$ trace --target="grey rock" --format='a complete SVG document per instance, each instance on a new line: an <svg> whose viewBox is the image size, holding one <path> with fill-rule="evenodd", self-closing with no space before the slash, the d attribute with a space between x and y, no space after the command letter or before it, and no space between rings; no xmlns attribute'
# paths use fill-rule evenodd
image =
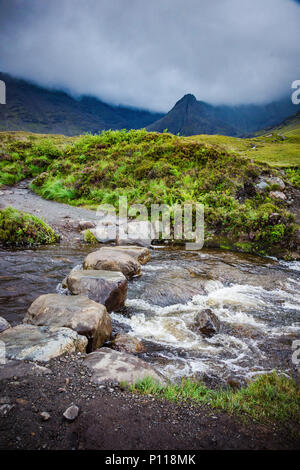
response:
<svg viewBox="0 0 300 470"><path fill-rule="evenodd" d="M220 322L217 316L209 309L205 309L197 314L195 320L195 329L200 331L203 335L210 337L217 333L219 333L218 332L220 328Z"/></svg>
<svg viewBox="0 0 300 470"><path fill-rule="evenodd" d="M117 311L123 309L127 293L128 282L125 276L120 272L97 270L77 270L70 273L67 279L67 284L68 288L73 295L85 294L91 299L104 305L108 311Z"/></svg>
<svg viewBox="0 0 300 470"><path fill-rule="evenodd" d="M41 412L40 415L43 421L48 421L50 419L51 415L47 412Z"/></svg>
<svg viewBox="0 0 300 470"><path fill-rule="evenodd" d="M270 184L266 183L267 182L263 180L261 181L257 184L255 185L256 189L260 192L262 192L268 189Z"/></svg>
<svg viewBox="0 0 300 470"><path fill-rule="evenodd" d="M117 334L114 338L111 344L112 349L123 352L130 353L140 353L145 351L146 349L142 343L141 341L140 341L136 338L128 334L124 333L122 334Z"/></svg>
<svg viewBox="0 0 300 470"><path fill-rule="evenodd" d="M266 178L266 180L269 184L270 185L277 185L281 191L285 189L285 184L281 178L277 177L268 177L270 178Z"/></svg>
<svg viewBox="0 0 300 470"><path fill-rule="evenodd" d="M162 385L166 384L164 377L149 364L135 356L122 352L115 351L105 347L88 355L84 360L84 364L93 371L91 381L97 384L114 383L127 382L128 384L132 384L139 380L147 377L151 377L156 381Z"/></svg>
<svg viewBox="0 0 300 470"><path fill-rule="evenodd" d="M67 421L71 422L75 420L78 416L79 412L79 407L75 405L71 405L71 406L67 408L63 414L63 415Z"/></svg>
<svg viewBox="0 0 300 470"><path fill-rule="evenodd" d="M63 327L69 328L75 331L79 334L85 336L89 339L92 351L102 346L111 337L112 329L111 319L107 311L105 306L91 300L86 295L70 296L55 294L47 294L38 297L30 306L25 316L24 323L28 323L40 326Z"/></svg>
<svg viewBox="0 0 300 470"><path fill-rule="evenodd" d="M4 404L0 406L0 417L3 418L7 416L10 411L14 408L14 405L8 404Z"/></svg>
<svg viewBox="0 0 300 470"><path fill-rule="evenodd" d="M11 327L7 320L2 317L0 317L0 333L1 333L6 330L10 328L11 328Z"/></svg>
<svg viewBox="0 0 300 470"><path fill-rule="evenodd" d="M137 275L141 275L141 267L139 262L134 258L127 253L120 250L117 250L113 248L102 248L89 254L84 260L83 264L83 268L89 270L100 270L109 271L122 272L127 279Z"/></svg>
<svg viewBox="0 0 300 470"><path fill-rule="evenodd" d="M147 247L143 247L131 245L122 245L124 246L106 247L102 247L101 249L102 251L109 250L119 251L119 252L127 254L135 259L142 265L146 264L150 259L151 255L150 256L150 251Z"/></svg>
<svg viewBox="0 0 300 470"><path fill-rule="evenodd" d="M7 359L37 361L46 362L53 358L61 355L65 353L70 353L79 351L84 352L88 342L86 337L79 335L74 331L68 328L46 327L44 326L40 327L33 325L27 325L23 324L9 329L0 334L0 340L5 343Z"/></svg>

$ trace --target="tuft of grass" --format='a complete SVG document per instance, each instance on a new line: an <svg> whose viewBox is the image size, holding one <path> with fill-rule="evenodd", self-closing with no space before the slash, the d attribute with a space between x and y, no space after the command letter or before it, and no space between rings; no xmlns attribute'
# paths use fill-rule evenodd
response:
<svg viewBox="0 0 300 470"><path fill-rule="evenodd" d="M84 231L84 241L89 244L98 244L98 240L97 239L92 232L88 229Z"/></svg>
<svg viewBox="0 0 300 470"><path fill-rule="evenodd" d="M0 243L7 246L27 247L54 243L59 241L59 235L49 226L36 216L17 210L11 207L7 207L7 208L0 210Z"/></svg>
<svg viewBox="0 0 300 470"><path fill-rule="evenodd" d="M275 371L270 374L265 374L258 377L254 381L250 382L247 386L237 390L231 388L215 390L208 389L203 383L195 381L191 379L183 379L181 385L169 384L165 387L160 385L151 377L138 381L133 385L129 387L130 392L154 396L176 402L189 401L196 404L207 404L214 408L220 409L229 413L247 416L258 421L277 421L282 423L291 422L299 423L300 413L300 390L293 379L277 374Z"/></svg>

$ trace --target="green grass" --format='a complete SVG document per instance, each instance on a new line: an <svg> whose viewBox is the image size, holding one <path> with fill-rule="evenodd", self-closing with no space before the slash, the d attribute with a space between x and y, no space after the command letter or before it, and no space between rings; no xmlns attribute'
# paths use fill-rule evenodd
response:
<svg viewBox="0 0 300 470"><path fill-rule="evenodd" d="M27 247L54 243L59 241L59 235L56 234L53 229L40 219L32 215L15 209L11 207L7 207L7 208L0 210L0 243L7 246Z"/></svg>
<svg viewBox="0 0 300 470"><path fill-rule="evenodd" d="M152 378L147 378L131 386L130 389L133 393L149 394L172 401L179 402L188 401L198 405L205 404L217 409L225 411L231 414L243 415L262 422L278 422L283 423L290 422L299 423L300 415L300 389L292 379L288 378L284 375L278 375L275 371L271 374L260 375L256 380L251 382L245 387L235 390L231 388L226 389L214 390L208 389L204 384L188 379L184 379L180 385L170 384L164 387L155 382Z"/></svg>
<svg viewBox="0 0 300 470"><path fill-rule="evenodd" d="M34 177L31 188L45 198L96 209L99 204L111 204L118 206L118 196L127 196L128 204L139 203L145 204L149 211L152 203L172 205L187 202L199 202L205 205L205 246L220 247L253 253L288 256L295 251L295 237L296 225L286 203L274 200L270 195L271 186L262 195L254 188L261 175L277 176L299 187L299 168L289 166L284 174L252 156L259 150L250 150L254 139L238 139L220 136L196 136L185 138L165 133L160 134L143 130L119 131L105 131L98 135L87 135L69 139L63 136L27 135L23 133L0 133L0 184L11 184L24 178ZM266 157L269 147L288 148L290 144L299 149L297 135L289 137L294 143L275 135L271 138L263 136L254 138L266 152L265 159L272 163L270 157ZM272 139L276 141L264 144L262 139ZM281 160L281 167L288 162Z"/></svg>

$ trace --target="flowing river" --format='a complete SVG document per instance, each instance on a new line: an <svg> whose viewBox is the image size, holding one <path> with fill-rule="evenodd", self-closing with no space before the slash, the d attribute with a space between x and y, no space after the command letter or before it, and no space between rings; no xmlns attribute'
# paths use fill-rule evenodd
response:
<svg viewBox="0 0 300 470"><path fill-rule="evenodd" d="M198 252L190 252L180 249L156 248L151 251L151 261L142 267L142 276L129 281L126 309L119 313L111 313L115 332L126 331L142 340L148 349L140 356L150 362L173 381L185 376L194 376L213 386L232 380L241 383L260 373L276 369L291 375L295 372L295 366L292 362L292 342L300 338L300 262L285 262L272 259L219 251L205 250ZM63 292L60 283L73 267L82 263L83 259L91 249L78 243L74 248L62 245L29 250L0 250L0 314L14 325L21 322L29 305L38 295L54 292ZM209 307L218 317L221 322L220 332L207 339L194 329L195 317L199 311Z"/></svg>

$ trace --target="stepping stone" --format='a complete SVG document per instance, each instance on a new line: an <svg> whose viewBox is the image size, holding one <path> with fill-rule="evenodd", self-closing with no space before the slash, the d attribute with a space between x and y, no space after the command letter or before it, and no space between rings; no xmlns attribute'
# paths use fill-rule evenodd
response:
<svg viewBox="0 0 300 470"><path fill-rule="evenodd" d="M83 269L90 270L118 271L122 272L127 279L141 274L141 267L139 262L134 258L127 253L121 251L116 249L106 247L91 253L84 259L83 265Z"/></svg>
<svg viewBox="0 0 300 470"><path fill-rule="evenodd" d="M107 308L108 312L121 310L124 306L127 293L128 282L125 276L120 272L97 270L78 270L74 271L71 271L67 279L67 286L72 295L86 294L90 299L103 304Z"/></svg>
<svg viewBox="0 0 300 470"><path fill-rule="evenodd" d="M40 326L63 327L69 328L75 331L79 334L87 337L89 341L90 350L96 349L102 346L111 337L112 329L111 319L107 311L105 306L89 299L86 295L70 296L55 294L46 294L38 297L30 306L24 319L24 323Z"/></svg>
<svg viewBox="0 0 300 470"><path fill-rule="evenodd" d="M150 260L151 254L150 256L150 251L148 248L144 247L125 245L124 246L106 247L102 247L101 249L102 251L107 250L111 250L118 251L122 253L125 253L137 260L141 265L145 264Z"/></svg>
<svg viewBox="0 0 300 470"><path fill-rule="evenodd" d="M78 334L74 331L68 328L46 327L40 327L26 324L16 326L5 331L0 334L0 339L5 345L5 355L6 359L36 361L47 362L52 359L65 353L81 352L85 352L88 341L86 337Z"/></svg>

